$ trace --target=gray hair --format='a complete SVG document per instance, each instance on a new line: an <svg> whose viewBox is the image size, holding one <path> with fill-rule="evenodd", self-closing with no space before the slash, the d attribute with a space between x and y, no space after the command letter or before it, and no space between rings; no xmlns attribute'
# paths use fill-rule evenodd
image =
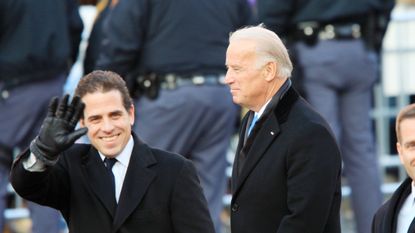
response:
<svg viewBox="0 0 415 233"><path fill-rule="evenodd" d="M260 59L259 59L256 66L260 67L267 63L271 61L276 62L279 66L279 70L278 74L280 78L281 77L289 78L293 69L292 63L289 57L287 49L277 34L265 28L263 24L256 26L251 26L245 27L234 32L230 34L229 41L230 42L237 40L248 40L256 42L256 52Z"/></svg>

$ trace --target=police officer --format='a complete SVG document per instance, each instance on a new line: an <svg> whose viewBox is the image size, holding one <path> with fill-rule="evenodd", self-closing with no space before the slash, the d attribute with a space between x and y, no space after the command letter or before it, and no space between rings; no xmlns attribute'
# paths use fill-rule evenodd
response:
<svg viewBox="0 0 415 233"><path fill-rule="evenodd" d="M4 214L10 164L13 150L22 146L27 145L39 129L41 121L46 113L44 110L52 96L61 95L66 75L71 63L76 58L81 34L83 27L78 11L78 6L76 0L46 0L41 2L29 0L0 0L0 124L0 233L4 227ZM30 203L29 208L31 212L33 233L58 233L60 216L57 211Z"/></svg>
<svg viewBox="0 0 415 233"><path fill-rule="evenodd" d="M364 0L352 2L345 0L298 0L294 1L274 0L257 0L259 20L263 22L271 29L286 39L297 58L297 68L302 70L301 83L308 100L327 120L335 133L342 150L344 166L344 173L352 190L351 197L358 233L368 233L373 215L382 201L377 159L374 146L374 140L369 113L371 106L371 96L373 86L378 76L378 65L376 57L394 0Z"/></svg>

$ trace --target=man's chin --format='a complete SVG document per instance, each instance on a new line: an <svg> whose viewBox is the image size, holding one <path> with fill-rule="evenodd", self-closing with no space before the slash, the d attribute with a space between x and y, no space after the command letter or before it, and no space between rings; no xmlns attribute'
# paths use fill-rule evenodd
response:
<svg viewBox="0 0 415 233"><path fill-rule="evenodd" d="M232 100L233 102L234 103L240 105L240 102L237 97L233 96Z"/></svg>
<svg viewBox="0 0 415 233"><path fill-rule="evenodd" d="M102 149L101 148L100 152L107 157L114 157L118 154L118 150L116 148L110 149L104 149L106 148Z"/></svg>

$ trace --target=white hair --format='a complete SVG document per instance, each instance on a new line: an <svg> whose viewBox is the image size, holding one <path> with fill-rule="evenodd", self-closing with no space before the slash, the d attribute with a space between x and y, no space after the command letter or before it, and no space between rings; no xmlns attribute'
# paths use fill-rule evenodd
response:
<svg viewBox="0 0 415 233"><path fill-rule="evenodd" d="M289 78L293 69L293 66L288 54L287 50L283 43L277 34L265 28L263 24L256 26L251 26L245 27L234 32L230 34L229 41L230 42L237 40L248 40L256 42L256 52L259 58L257 62L257 66L260 67L267 63L271 61L276 62L279 66L278 73L279 77Z"/></svg>

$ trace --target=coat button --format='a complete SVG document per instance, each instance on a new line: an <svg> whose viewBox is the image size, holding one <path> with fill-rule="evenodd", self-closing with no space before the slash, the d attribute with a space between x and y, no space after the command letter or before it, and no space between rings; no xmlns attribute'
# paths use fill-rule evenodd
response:
<svg viewBox="0 0 415 233"><path fill-rule="evenodd" d="M232 212L235 212L239 209L239 205L236 203L234 203L231 208Z"/></svg>

